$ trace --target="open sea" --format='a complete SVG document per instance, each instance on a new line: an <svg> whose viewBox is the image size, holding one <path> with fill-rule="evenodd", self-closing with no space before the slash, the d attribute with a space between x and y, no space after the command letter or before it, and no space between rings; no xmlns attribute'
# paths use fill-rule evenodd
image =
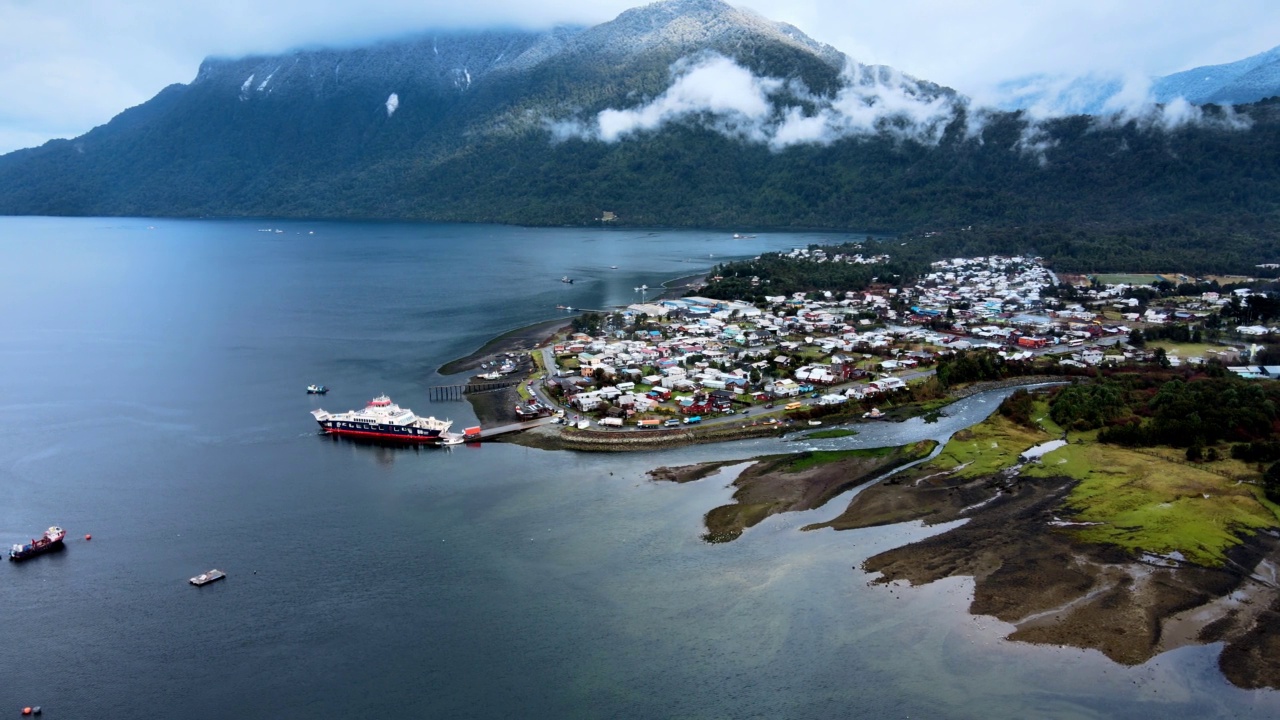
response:
<svg viewBox="0 0 1280 720"><path fill-rule="evenodd" d="M648 482L644 473L655 466L739 458L818 444L761 440L644 454L602 455L539 451L501 443L453 450L380 447L320 437L310 409L351 410L382 392L419 413L474 423L467 403L427 402L427 387L452 383L435 369L507 330L558 316L557 305L600 309L641 299L635 288L706 270L722 260L854 236L774 233L737 241L729 233L338 222L0 218L0 544L21 543L57 523L69 531L66 551L0 567L0 716L41 704L45 718L1148 718L1255 718L1280 716L1280 693L1233 689L1216 669L1217 646L1184 648L1130 669L1095 652L1006 642L1007 624L967 614L972 582L956 578L920 588L872 586L857 565L876 552L943 530L910 525L846 532L797 530L839 513L847 496L824 509L772 518L726 546L701 542L701 516L729 499L734 470L684 486ZM981 394L954 406L940 423L877 424L856 437L822 441L823 448L881 445L945 435L983 418L1000 398ZM229 578L202 589L186 579L216 566ZM332 387L322 399L303 393L310 382Z"/></svg>

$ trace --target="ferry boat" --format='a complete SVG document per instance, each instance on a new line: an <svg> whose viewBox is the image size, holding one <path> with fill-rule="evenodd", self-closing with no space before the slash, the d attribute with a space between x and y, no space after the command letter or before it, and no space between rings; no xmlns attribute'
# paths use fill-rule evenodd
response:
<svg viewBox="0 0 1280 720"><path fill-rule="evenodd" d="M438 442L441 435L451 427L453 422L432 417L420 418L410 410L394 404L388 396L384 395L372 399L363 410L340 413L330 413L322 409L310 411L325 433L411 442Z"/></svg>
<svg viewBox="0 0 1280 720"><path fill-rule="evenodd" d="M189 579L189 583L198 587L218 581L226 577L226 573L217 569L212 569Z"/></svg>
<svg viewBox="0 0 1280 720"><path fill-rule="evenodd" d="M51 526L41 538L33 539L27 544L13 544L8 558L12 561L20 561L48 552L62 548L66 532L61 527Z"/></svg>

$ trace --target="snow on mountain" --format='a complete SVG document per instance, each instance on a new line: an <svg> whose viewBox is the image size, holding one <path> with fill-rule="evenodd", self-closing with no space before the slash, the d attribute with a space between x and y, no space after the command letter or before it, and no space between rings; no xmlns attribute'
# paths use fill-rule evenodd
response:
<svg viewBox="0 0 1280 720"><path fill-rule="evenodd" d="M1235 104L1253 102L1272 96L1280 95L1280 46L1267 51L1229 64L1200 67L1158 78L1153 82L1152 91L1156 99L1164 102L1180 96L1195 104L1215 103L1230 103Z"/></svg>

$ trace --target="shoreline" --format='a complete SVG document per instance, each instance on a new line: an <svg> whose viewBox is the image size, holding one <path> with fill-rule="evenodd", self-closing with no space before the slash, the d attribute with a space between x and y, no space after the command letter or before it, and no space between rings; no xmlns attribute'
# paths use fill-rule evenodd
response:
<svg viewBox="0 0 1280 720"><path fill-rule="evenodd" d="M447 362L438 367L436 372L444 377L475 369L487 358L495 355L522 350L531 350L545 344L572 323L576 314L554 318L511 329L493 337L471 353ZM709 271L677 276L661 283L663 290L652 301L675 298L693 288L703 286Z"/></svg>
<svg viewBox="0 0 1280 720"><path fill-rule="evenodd" d="M670 430L628 431L593 429L585 430L568 430L558 425L545 426L503 437L499 441L545 450L566 450L582 452L633 452L718 443L758 437L781 437L790 433L816 429L784 418L775 424L752 421L745 424L731 423L693 428L685 426ZM948 404L985 391L1034 386L1068 381L1065 376L1024 376L1000 380L976 382L957 389L947 396ZM868 420L854 415L825 417L823 430L856 428L875 422L898 422L931 412L919 403L908 403L891 408L883 420Z"/></svg>
<svg viewBox="0 0 1280 720"><path fill-rule="evenodd" d="M573 318L571 316L551 319L512 329L497 335L469 354L444 363L437 369L437 373L444 376L449 376L477 368L488 357L499 354L524 350L531 350L545 344L559 332L571 325Z"/></svg>

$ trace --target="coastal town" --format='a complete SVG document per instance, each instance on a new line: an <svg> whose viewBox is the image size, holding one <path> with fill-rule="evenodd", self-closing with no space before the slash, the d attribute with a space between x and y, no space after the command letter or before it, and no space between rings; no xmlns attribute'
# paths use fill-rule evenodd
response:
<svg viewBox="0 0 1280 720"><path fill-rule="evenodd" d="M524 419L555 413L575 429L658 430L718 423L765 424L825 416L878 418L885 406L920 397L911 390L933 380L938 360L963 352L988 352L1008 363L1036 363L1044 372L1068 374L1096 367L1156 361L1167 366L1216 362L1245 377L1265 377L1280 370L1251 362L1250 341L1271 331L1260 325L1223 326L1223 311L1248 299L1252 290L1220 291L1179 278L1180 284L1161 278L1169 292L1162 296L1146 286L1056 276L1039 258L993 256L942 260L910 287L875 284L860 290L764 294L761 303L690 296L633 304L615 312L579 316L567 333L535 352L531 380L520 386L515 418ZM791 262L876 264L887 258L800 247L785 255ZM1206 343L1208 331L1222 344ZM1163 333L1184 342L1159 340Z"/></svg>

